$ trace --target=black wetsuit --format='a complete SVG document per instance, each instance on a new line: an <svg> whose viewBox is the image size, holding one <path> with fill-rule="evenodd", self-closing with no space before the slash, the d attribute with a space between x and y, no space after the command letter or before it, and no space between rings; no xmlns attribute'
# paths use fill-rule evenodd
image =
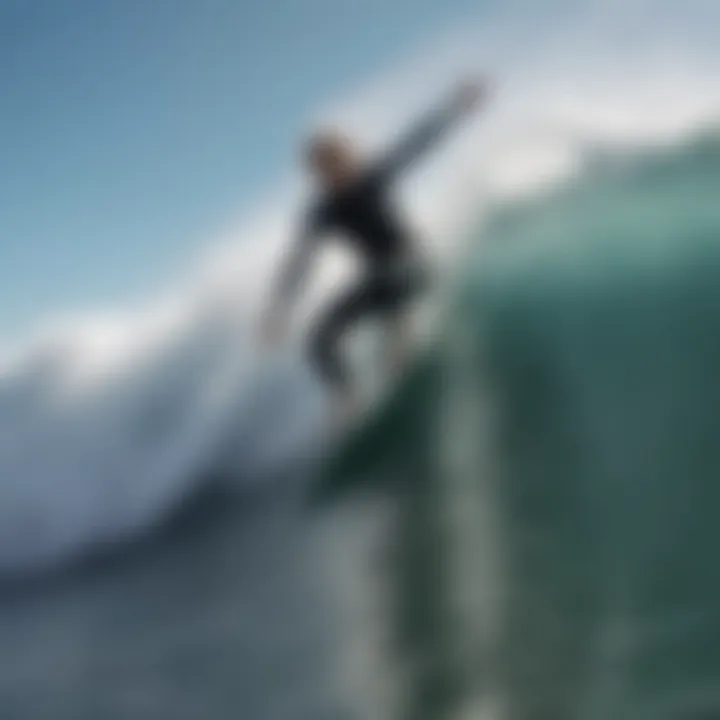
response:
<svg viewBox="0 0 720 720"><path fill-rule="evenodd" d="M313 251L326 233L340 233L364 261L365 269L359 282L342 292L316 323L310 339L310 357L321 376L329 385L343 387L350 379L339 352L339 341L346 330L360 320L373 315L388 315L402 310L421 293L426 284L426 273L419 261L413 239L393 207L389 191L401 172L435 143L464 111L457 103L449 103L425 118L390 151L373 164L349 187L322 197L310 209L305 220L301 237L289 264L281 277L280 294L288 304L296 292Z"/></svg>

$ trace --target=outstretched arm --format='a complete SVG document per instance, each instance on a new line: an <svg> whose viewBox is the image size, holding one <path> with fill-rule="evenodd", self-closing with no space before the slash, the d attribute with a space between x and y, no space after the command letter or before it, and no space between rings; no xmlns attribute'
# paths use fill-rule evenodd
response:
<svg viewBox="0 0 720 720"><path fill-rule="evenodd" d="M274 344L282 339L285 334L292 306L299 295L308 274L317 245L318 221L314 218L310 218L305 221L300 235L282 266L271 295L270 301L262 319L262 340L264 344Z"/></svg>
<svg viewBox="0 0 720 720"><path fill-rule="evenodd" d="M376 163L371 174L382 182L391 180L431 149L445 136L446 132L473 109L484 97L487 91L485 84L477 82L460 85L443 104L426 116L416 125Z"/></svg>

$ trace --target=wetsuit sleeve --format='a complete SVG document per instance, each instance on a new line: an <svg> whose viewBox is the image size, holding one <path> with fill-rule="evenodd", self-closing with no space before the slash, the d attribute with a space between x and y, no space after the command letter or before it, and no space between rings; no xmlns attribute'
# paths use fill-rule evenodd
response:
<svg viewBox="0 0 720 720"><path fill-rule="evenodd" d="M384 183L392 180L414 162L435 146L445 135L450 128L466 114L466 107L455 99L447 102L424 117L413 127L382 157L376 162L371 171L372 178Z"/></svg>
<svg viewBox="0 0 720 720"><path fill-rule="evenodd" d="M274 292L272 307L274 312L286 312L298 296L306 278L318 244L318 237L323 228L321 212L313 211L306 216L301 225L300 231L281 269Z"/></svg>

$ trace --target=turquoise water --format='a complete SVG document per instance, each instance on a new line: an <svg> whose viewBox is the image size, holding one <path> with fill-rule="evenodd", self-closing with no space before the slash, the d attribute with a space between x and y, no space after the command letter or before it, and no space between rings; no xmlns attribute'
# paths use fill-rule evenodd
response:
<svg viewBox="0 0 720 720"><path fill-rule="evenodd" d="M500 210L483 230L482 244L465 268L461 287L439 343L380 414L331 464L324 489L343 490L354 476L365 491L386 477L385 491L401 511L392 534L401 558L394 586L402 613L394 625L409 628L413 641L403 652L431 655L436 662L416 679L415 692L425 699L412 717L454 716L467 703L473 708L502 707L510 718L604 720L720 717L720 572L715 556L720 542L720 383L720 138L710 133L684 145L633 157L595 158L577 181L532 203Z"/></svg>
<svg viewBox="0 0 720 720"><path fill-rule="evenodd" d="M720 387L716 381L720 357L720 141L709 135L685 147L621 167L609 167L554 200L501 219L487 232L494 245L466 300L484 334L483 346L497 403L498 498L505 529L508 593L505 683L518 717L627 718L715 717L720 711L717 693L720 664L720 575L714 558L719 539L716 508L720 507Z"/></svg>

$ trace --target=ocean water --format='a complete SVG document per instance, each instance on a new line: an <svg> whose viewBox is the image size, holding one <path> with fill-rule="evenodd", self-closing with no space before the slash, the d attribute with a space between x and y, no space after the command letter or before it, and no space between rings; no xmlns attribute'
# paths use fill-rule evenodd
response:
<svg viewBox="0 0 720 720"><path fill-rule="evenodd" d="M428 343L406 378L349 440L320 463L315 450L323 400L297 353L268 362L253 356L247 341L254 306L239 292L236 265L262 279L268 269L252 254L228 255L226 286L216 278L139 316L94 319L40 338L0 367L0 719L189 718L263 720L306 718L410 718L600 720L705 720L720 716L717 547L718 404L720 233L720 151L716 4L698 1L684 3L597 4L581 23L562 3L550 3L527 24L518 13L495 16L470 44L508 81L498 109L407 190L409 205L438 239L449 270Z"/></svg>
<svg viewBox="0 0 720 720"><path fill-rule="evenodd" d="M483 228L484 243L465 262L441 333L404 382L327 463L307 462L290 475L243 489L215 480L173 513L174 521L120 547L111 546L79 566L5 582L0 600L0 707L7 718L302 718L306 717L517 718L712 718L718 715L720 578L714 558L717 545L718 401L714 380L720 356L717 277L720 270L720 140L711 132L664 150L628 158L593 158L582 182L530 202L501 208Z"/></svg>
<svg viewBox="0 0 720 720"><path fill-rule="evenodd" d="M5 588L0 599L0 713L9 720L95 720L133 718L344 718L335 687L331 650L332 627L312 539L297 509L300 484L297 480L240 497L219 491L207 494L179 512L172 524L131 547L116 551L72 571Z"/></svg>
<svg viewBox="0 0 720 720"><path fill-rule="evenodd" d="M719 715L718 570L712 558L718 542L716 515L720 461L716 440L719 430L716 370L720 356L717 272L720 267L720 213L715 199L720 188L720 135L713 131L679 146L636 161L597 167L585 182L547 202L500 219L490 233L497 242L497 253L471 285L468 301L481 318L483 355L496 399L495 452L498 459L497 502L502 517L506 586L503 686L512 718L709 718ZM524 258L522 245L534 248Z"/></svg>

